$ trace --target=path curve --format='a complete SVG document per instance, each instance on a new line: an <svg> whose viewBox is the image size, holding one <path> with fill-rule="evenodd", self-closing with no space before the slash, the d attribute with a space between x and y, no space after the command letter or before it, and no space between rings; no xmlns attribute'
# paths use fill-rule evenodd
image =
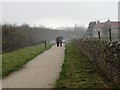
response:
<svg viewBox="0 0 120 90"><path fill-rule="evenodd" d="M55 83L55 82L59 76L60 70L61 72L61 67L63 63L64 59L64 50L65 48L63 44L63 47L59 47L58 49L55 44L52 48L46 51L32 60L27 63L22 69L16 72L11 74L7 77L2 80L3 89L4 88L53 88L53 87Z"/></svg>

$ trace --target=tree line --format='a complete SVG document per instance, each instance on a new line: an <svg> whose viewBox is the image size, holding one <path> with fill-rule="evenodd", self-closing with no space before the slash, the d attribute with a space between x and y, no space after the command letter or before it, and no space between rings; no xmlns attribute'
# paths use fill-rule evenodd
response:
<svg viewBox="0 0 120 90"><path fill-rule="evenodd" d="M64 39L72 39L75 37L73 36L81 37L85 31L83 30L85 29L80 28L80 30L61 30L51 29L44 27L32 27L27 24L24 24L20 26L13 24L2 24L4 25L0 25L0 29L1 27L3 28L1 29L0 30L2 31L2 51L3 53L8 52L9 52L22 48L33 45L39 44L45 42L43 41L48 41L48 42L52 40L55 40L57 36L61 35L62 37L63 35Z"/></svg>

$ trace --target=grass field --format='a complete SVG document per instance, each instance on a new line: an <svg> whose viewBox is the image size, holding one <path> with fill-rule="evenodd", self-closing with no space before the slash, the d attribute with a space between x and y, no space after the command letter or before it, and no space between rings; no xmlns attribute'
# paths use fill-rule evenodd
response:
<svg viewBox="0 0 120 90"><path fill-rule="evenodd" d="M64 63L62 67L62 70L60 74L59 78L56 82L55 88L109 88L113 87L113 85L110 81L104 80L106 79L102 77L104 76L99 75L101 74L97 72L95 68L96 68L92 62L90 62L90 60L83 54L82 53L77 47L74 43L68 43L70 44L66 44L65 57Z"/></svg>
<svg viewBox="0 0 120 90"><path fill-rule="evenodd" d="M53 45L49 44L48 44L46 48L45 48L44 44L39 44L41 45L32 46L21 49L10 53L4 54L2 56L2 77L4 77L10 74L10 73L15 71L19 69L23 66L29 61L35 57L51 47Z"/></svg>

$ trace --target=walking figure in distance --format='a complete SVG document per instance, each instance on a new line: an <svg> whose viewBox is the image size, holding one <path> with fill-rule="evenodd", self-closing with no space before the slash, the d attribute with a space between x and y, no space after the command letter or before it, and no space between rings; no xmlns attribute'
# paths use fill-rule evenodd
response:
<svg viewBox="0 0 120 90"><path fill-rule="evenodd" d="M62 42L63 38L64 37L60 36L56 38L57 47L60 47L58 46L62 47Z"/></svg>

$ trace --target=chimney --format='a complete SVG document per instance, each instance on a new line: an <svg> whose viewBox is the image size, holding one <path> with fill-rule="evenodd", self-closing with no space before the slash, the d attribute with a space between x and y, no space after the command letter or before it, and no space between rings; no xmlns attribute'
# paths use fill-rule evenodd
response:
<svg viewBox="0 0 120 90"><path fill-rule="evenodd" d="M100 24L100 21L98 19L97 24Z"/></svg>

